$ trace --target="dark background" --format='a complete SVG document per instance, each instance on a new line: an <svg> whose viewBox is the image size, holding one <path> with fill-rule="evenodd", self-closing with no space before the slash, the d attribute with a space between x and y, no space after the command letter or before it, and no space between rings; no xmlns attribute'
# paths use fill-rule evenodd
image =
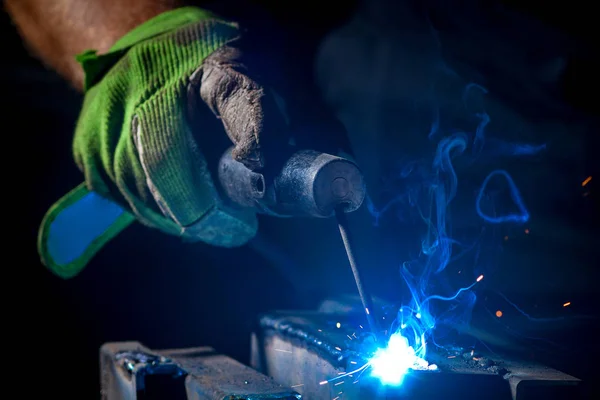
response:
<svg viewBox="0 0 600 400"><path fill-rule="evenodd" d="M40 265L35 247L38 226L49 205L82 180L71 158L71 136L82 98L58 77L29 56L6 15L2 15L1 99L4 147L3 167L4 241L4 311L9 317L2 328L13 334L6 344L10 356L3 362L15 379L8 382L28 398L30 394L59 394L63 398L93 398L98 390L97 350L104 341L138 340L153 348L202 345L208 344L241 360L247 360L246 345L254 314L270 308L312 307L317 299L297 298L294 287L270 268L267 262L247 248L225 251L201 245L183 245L177 240L138 226L130 228L99 254L92 266L74 280L64 281L53 276ZM542 208L547 215L558 215L563 225L548 222L543 228L557 233L553 243L542 237L535 243L516 242L503 262L539 263L542 272L545 263L532 248L548 250L545 257L573 262L574 280L586 282L580 287L572 284L547 292L535 289L535 281L513 277L524 282L507 294L515 303L544 308L544 304L573 302L572 316L584 315L592 318L568 318L557 322L549 329L515 319L513 324L528 336L542 335L561 346L545 346L508 335L503 347L590 381L597 375L598 301L595 279L598 275L599 261L597 186L598 175L584 191L576 180L560 198ZM551 46L556 32L569 38L569 62L559 78L548 90L519 86L501 65L478 63L476 55L462 59L487 77L490 87L504 100L538 120L543 101L559 102L565 118L589 128L572 133L584 151L546 166L574 179L597 173L597 46L594 42L593 6L581 1L562 3L505 1L506 10L544 24L549 32L544 46ZM321 2L263 4L293 36L302 32L304 50L309 53L320 37L352 14L354 4L346 3L346 9L323 8ZM435 23L452 31L462 16L476 11L439 1L428 4L439 11ZM515 48L529 33L517 25L510 27ZM214 9L247 16L246 8L220 5ZM479 326L500 335L506 328L482 321ZM471 33L486 26L469 26ZM485 306L476 311L485 316Z"/></svg>

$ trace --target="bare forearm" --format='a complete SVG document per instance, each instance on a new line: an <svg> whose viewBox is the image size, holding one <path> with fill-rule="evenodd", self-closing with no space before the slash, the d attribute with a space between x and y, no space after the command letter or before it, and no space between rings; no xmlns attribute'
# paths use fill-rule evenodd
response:
<svg viewBox="0 0 600 400"><path fill-rule="evenodd" d="M83 85L83 71L74 58L76 54L88 49L94 49L101 53L106 51L121 37L136 26L161 13L187 4L187 0L4 0L5 6L21 35L32 51L45 63L71 82L76 88L81 89Z"/></svg>

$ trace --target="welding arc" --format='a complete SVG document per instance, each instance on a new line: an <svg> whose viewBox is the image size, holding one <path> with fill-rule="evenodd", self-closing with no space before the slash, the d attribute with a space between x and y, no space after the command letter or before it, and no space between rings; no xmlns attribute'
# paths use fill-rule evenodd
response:
<svg viewBox="0 0 600 400"><path fill-rule="evenodd" d="M379 333L378 325L374 313L373 301L370 293L366 290L365 285L360 275L359 269L354 255L353 244L346 216L346 214L340 206L335 211L337 221L342 240L344 244L348 259L362 303L366 315L367 321L371 331L377 340Z"/></svg>

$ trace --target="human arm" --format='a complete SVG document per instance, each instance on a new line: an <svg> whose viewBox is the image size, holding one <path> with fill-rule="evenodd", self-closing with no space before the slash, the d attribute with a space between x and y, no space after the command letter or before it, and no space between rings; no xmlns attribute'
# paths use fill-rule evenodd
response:
<svg viewBox="0 0 600 400"><path fill-rule="evenodd" d="M120 38L140 24L166 11L187 5L186 0L95 0L91 1L69 0L4 0L5 8L25 42L36 56L70 82L76 88L82 91L84 74L80 64L76 61L75 56L89 49L95 49L100 53L105 53Z"/></svg>

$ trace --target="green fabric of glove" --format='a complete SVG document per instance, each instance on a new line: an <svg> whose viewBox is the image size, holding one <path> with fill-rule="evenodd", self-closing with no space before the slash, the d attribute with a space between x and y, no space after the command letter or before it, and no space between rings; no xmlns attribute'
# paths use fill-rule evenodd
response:
<svg viewBox="0 0 600 400"><path fill-rule="evenodd" d="M203 132L192 134L187 122L187 93L191 75L201 66L204 59L217 49L240 36L236 25L219 19L198 8L182 8L161 15L136 28L118 42L107 54L98 55L91 50L78 57L86 73L84 104L77 124L73 147L75 161L84 174L86 184L62 198L46 216L40 230L39 249L43 263L59 276L68 277L76 275L103 244L135 219L146 225L168 233L227 247L242 245L255 235L258 226L254 212L228 209L220 199L201 149L195 139L196 135L221 133ZM107 216L95 215L95 220L115 219L114 224L91 224L86 221L97 211L99 202L86 195L85 191L96 194L122 208L122 213L111 208ZM56 245L58 241L72 241L72 235L86 236L90 236L89 246L79 246L78 254L63 255L57 252L74 246ZM87 199L77 212L69 211L77 199ZM60 220L62 229L54 229L51 224ZM89 233L89 226L96 226L97 232Z"/></svg>

